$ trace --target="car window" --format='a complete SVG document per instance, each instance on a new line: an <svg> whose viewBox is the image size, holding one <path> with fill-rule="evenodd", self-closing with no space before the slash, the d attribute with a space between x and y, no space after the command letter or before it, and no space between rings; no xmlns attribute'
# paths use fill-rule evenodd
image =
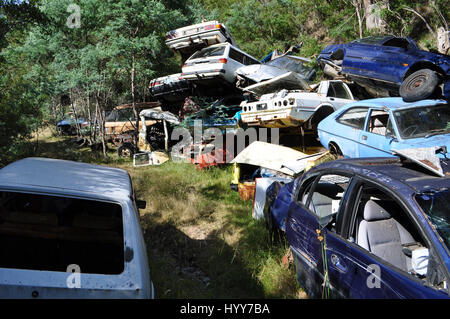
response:
<svg viewBox="0 0 450 319"><path fill-rule="evenodd" d="M244 64L244 55L236 50L230 47L229 55L229 59L230 58L242 64Z"/></svg>
<svg viewBox="0 0 450 319"><path fill-rule="evenodd" d="M92 200L36 194L2 191L0 195L0 268L7 268L65 272L67 267L72 264L78 265L82 273L103 274L121 274L124 269L124 245L122 208L120 204Z"/></svg>
<svg viewBox="0 0 450 319"><path fill-rule="evenodd" d="M337 122L346 125L363 130L368 110L368 108L364 107L356 107L350 109L346 111L338 117Z"/></svg>
<svg viewBox="0 0 450 319"><path fill-rule="evenodd" d="M398 110L393 113L399 133L403 139L425 137L425 138L440 134L445 134L450 132L450 108L448 104L438 104L440 105L435 105Z"/></svg>
<svg viewBox="0 0 450 319"><path fill-rule="evenodd" d="M221 56L224 54L226 46L219 46L217 47L207 47L193 54L189 59L193 59L206 57Z"/></svg>
<svg viewBox="0 0 450 319"><path fill-rule="evenodd" d="M359 189L359 195L355 204L354 214L350 236L350 241L354 241L357 245L386 263L412 275L422 278L427 275L428 248L426 243L420 235L420 231L410 218L402 205L395 199L391 196L389 191L382 189L370 183L363 183Z"/></svg>
<svg viewBox="0 0 450 319"><path fill-rule="evenodd" d="M392 134L392 125L389 125L389 129L388 131L389 117L389 113L385 111L381 110L372 110L370 114L368 126L368 131L372 133L385 136L390 134L391 136Z"/></svg>
<svg viewBox="0 0 450 319"><path fill-rule="evenodd" d="M333 97L345 99L351 99L351 98L348 92L345 88L342 82L329 82L330 85L329 86L327 94L328 97Z"/></svg>
<svg viewBox="0 0 450 319"><path fill-rule="evenodd" d="M383 46L393 47L397 47L405 49L408 47L409 43L406 39L402 38L393 38L383 43Z"/></svg>
<svg viewBox="0 0 450 319"><path fill-rule="evenodd" d="M320 177L319 181L312 188L312 193L308 208L317 217L319 222L322 226L329 225L331 230L334 230L335 224L340 207L341 201L344 196L344 194L348 187L350 181L350 177L334 174L328 174Z"/></svg>

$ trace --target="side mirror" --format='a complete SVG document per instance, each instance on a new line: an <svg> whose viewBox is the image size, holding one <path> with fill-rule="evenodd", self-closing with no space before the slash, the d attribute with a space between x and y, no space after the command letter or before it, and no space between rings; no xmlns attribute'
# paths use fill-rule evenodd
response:
<svg viewBox="0 0 450 319"><path fill-rule="evenodd" d="M139 209L145 209L146 207L146 201L142 200L136 200L136 204Z"/></svg>

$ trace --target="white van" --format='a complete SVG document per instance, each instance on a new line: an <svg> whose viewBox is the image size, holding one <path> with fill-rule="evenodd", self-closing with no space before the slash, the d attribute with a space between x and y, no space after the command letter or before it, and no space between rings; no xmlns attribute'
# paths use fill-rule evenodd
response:
<svg viewBox="0 0 450 319"><path fill-rule="evenodd" d="M258 60L228 43L220 43L222 44L213 45L202 49L193 54L185 63L182 68L182 76L184 79L193 80L220 79L230 83L234 83L236 79L236 75L235 71L242 66L254 64L261 64Z"/></svg>

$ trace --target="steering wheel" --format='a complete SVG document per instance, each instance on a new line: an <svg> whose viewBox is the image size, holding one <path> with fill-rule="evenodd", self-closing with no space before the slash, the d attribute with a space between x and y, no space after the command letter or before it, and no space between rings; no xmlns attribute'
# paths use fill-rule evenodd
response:
<svg viewBox="0 0 450 319"><path fill-rule="evenodd" d="M409 137L410 136L412 135L418 130L419 126L417 125L412 125L403 130L403 134ZM409 134L406 133L409 131L411 130L411 133Z"/></svg>

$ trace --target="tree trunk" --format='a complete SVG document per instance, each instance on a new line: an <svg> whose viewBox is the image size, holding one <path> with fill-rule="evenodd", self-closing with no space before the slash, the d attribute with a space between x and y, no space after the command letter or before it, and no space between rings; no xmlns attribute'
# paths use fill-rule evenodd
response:
<svg viewBox="0 0 450 319"><path fill-rule="evenodd" d="M71 109L75 117L75 125L77 133L77 136L80 137L81 135L81 131L80 126L78 122L78 116L74 106L73 99L72 89L71 91L70 89L70 101Z"/></svg>
<svg viewBox="0 0 450 319"><path fill-rule="evenodd" d="M134 144L136 147L138 144L139 121L139 117L138 112L136 106L136 67L135 63L136 58L135 53L136 52L132 51L132 59L131 80L131 86L132 104L133 112L135 119L135 126L133 138Z"/></svg>

